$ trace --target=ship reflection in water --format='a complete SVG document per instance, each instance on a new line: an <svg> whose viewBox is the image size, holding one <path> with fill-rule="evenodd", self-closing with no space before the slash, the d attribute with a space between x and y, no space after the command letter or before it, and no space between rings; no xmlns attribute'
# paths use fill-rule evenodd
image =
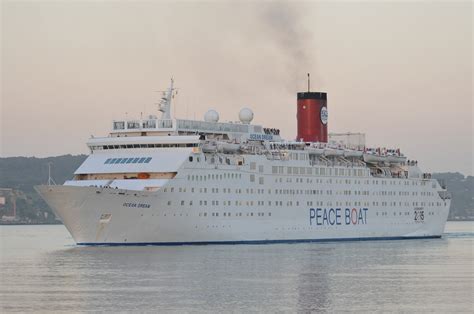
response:
<svg viewBox="0 0 474 314"><path fill-rule="evenodd" d="M0 301L2 311L92 311L225 312L275 312L318 311L339 312L345 310L364 311L433 311L450 312L472 310L472 247L474 243L473 223L447 223L447 234L441 239L432 240L314 243L258 245L219 245L160 247L154 246L132 247L76 247L63 226L1 226L2 242Z"/></svg>

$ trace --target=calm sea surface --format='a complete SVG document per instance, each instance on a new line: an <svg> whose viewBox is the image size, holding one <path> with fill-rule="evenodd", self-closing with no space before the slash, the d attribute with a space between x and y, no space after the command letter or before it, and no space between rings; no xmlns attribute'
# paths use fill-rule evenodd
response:
<svg viewBox="0 0 474 314"><path fill-rule="evenodd" d="M447 313L474 311L473 295L474 268L473 264L474 222L448 222L443 239L391 241L253 245L184 246L170 247L77 247L64 226L0 226L1 241L0 272L0 312L86 311L199 312L281 312L402 311L406 312L435 311Z"/></svg>

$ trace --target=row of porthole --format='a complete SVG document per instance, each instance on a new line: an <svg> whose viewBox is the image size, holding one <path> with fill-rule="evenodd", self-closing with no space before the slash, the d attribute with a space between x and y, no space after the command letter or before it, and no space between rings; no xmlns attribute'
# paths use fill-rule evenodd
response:
<svg viewBox="0 0 474 314"><path fill-rule="evenodd" d="M248 213L247 212L245 216L242 212L231 214L233 213L227 212L225 212L220 216L225 217L243 217L241 216L253 217L254 215L254 213L252 212ZM219 217L219 213L217 212L213 212L208 214L207 212L200 212L199 215L199 217ZM269 212L266 214L263 212L257 212L255 216L258 217L271 216L271 212Z"/></svg>
<svg viewBox="0 0 474 314"><path fill-rule="evenodd" d="M197 175L187 175L187 180L190 181L200 181L213 180L234 179L240 179L242 178L242 174L238 173L225 173L223 174L217 174Z"/></svg>

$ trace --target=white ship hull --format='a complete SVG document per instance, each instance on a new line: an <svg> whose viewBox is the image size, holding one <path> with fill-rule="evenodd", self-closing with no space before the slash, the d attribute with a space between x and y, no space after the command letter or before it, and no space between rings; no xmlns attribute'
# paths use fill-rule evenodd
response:
<svg viewBox="0 0 474 314"><path fill-rule="evenodd" d="M391 239L438 237L442 235L449 210L449 200L435 203L440 205L425 207L399 206L379 208L375 206L311 206L306 199L319 199L313 197L295 196L285 198L285 205L292 200L293 206L279 206L272 202L273 206L243 206L237 209L230 206L190 206L189 202L194 199L196 204L201 196L196 193L182 193L178 196L171 193L149 192L90 187L66 186L38 186L37 190L61 219L78 244L97 245L103 244L118 245L232 243L261 243L307 241ZM268 204L268 200L280 199L277 194L272 197L256 194L254 204L260 199L265 199L262 204ZM184 200L184 205L167 206L167 201L172 200L181 204L177 197ZM330 198L335 203L335 197L320 196L321 203L326 204ZM233 204L240 194L230 194ZM365 204L370 204L383 197L370 197L371 201ZM216 197L209 195L203 196L209 200ZM220 205L226 197L220 196Z"/></svg>

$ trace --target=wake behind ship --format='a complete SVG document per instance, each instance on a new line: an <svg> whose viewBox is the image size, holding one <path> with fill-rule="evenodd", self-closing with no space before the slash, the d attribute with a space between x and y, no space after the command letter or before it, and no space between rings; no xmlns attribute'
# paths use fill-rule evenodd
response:
<svg viewBox="0 0 474 314"><path fill-rule="evenodd" d="M95 245L99 244L112 245L235 243L262 243L340 240L401 239L440 237L443 232L450 206L450 194L430 175L421 171L417 162L408 160L398 149L366 148L364 135L359 133L328 134L327 93L305 91L297 94L297 138L293 141L282 140L278 128L268 128L252 124L253 112L246 107L239 112L239 122L219 122L219 114L214 110L208 110L203 121L171 119L171 102L175 91L173 81L160 102L161 118L151 115L145 119L113 121L112 132L106 137L91 137L87 144L92 153L75 172L73 179L65 182L63 186L51 185L36 186L37 190L62 221L78 244Z"/></svg>

